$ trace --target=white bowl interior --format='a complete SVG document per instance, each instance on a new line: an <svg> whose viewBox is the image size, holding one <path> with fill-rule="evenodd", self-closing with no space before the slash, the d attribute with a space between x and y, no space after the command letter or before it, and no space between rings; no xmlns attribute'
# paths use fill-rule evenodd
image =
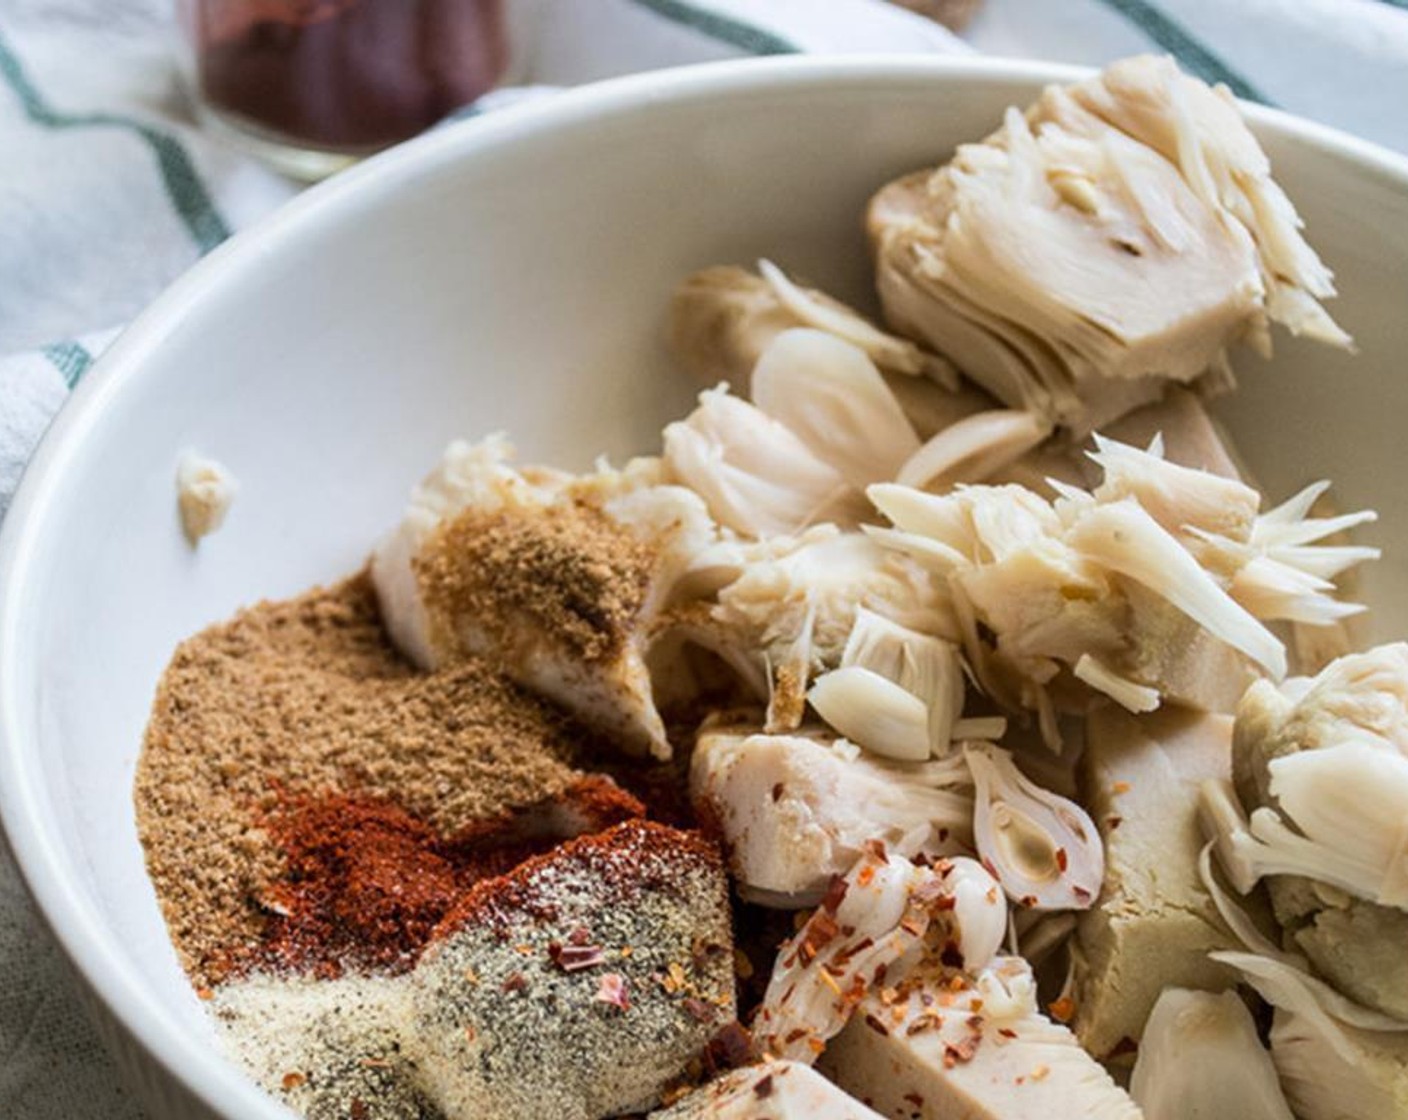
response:
<svg viewBox="0 0 1408 1120"><path fill-rule="evenodd" d="M622 83L504 119L467 123L338 181L218 254L167 296L101 365L62 419L7 526L4 556L9 567L0 644L6 821L28 874L71 953L116 1014L230 1116L277 1115L272 1105L238 1090L201 1046L208 1022L175 963L144 871L129 791L154 684L177 641L259 597L282 596L354 570L449 438L508 429L525 456L579 467L603 450L617 457L656 449L661 422L684 411L697 387L672 371L660 341L671 286L694 267L767 256L844 295L864 294L869 268L858 222L865 198L888 177L943 158L957 142L983 136L1008 104L1029 99L1050 69L944 61L737 64ZM1223 409L1258 476L1275 497L1319 476L1333 477L1344 506L1377 505L1385 519L1369 536L1391 550L1367 581L1381 635L1408 633L1408 520L1395 501L1408 456L1400 425L1408 410L1404 276L1408 274L1408 179L1387 157L1265 113L1257 126L1344 293L1333 309L1361 343L1356 360L1278 337L1275 363L1244 362L1244 392ZM173 482L175 458L188 446L221 459L242 484L226 527L193 551L179 534Z"/></svg>

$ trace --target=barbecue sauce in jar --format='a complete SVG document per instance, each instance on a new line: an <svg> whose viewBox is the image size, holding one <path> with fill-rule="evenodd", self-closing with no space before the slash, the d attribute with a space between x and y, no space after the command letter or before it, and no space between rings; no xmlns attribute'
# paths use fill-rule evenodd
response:
<svg viewBox="0 0 1408 1120"><path fill-rule="evenodd" d="M417 134L494 87L503 77L507 56L502 0L188 0L187 7L195 42L198 91L206 107L233 126L270 142L349 155L364 155Z"/></svg>

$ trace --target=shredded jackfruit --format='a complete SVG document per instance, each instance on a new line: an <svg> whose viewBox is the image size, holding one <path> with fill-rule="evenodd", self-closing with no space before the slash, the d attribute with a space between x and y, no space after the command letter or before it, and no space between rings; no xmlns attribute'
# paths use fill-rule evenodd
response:
<svg viewBox="0 0 1408 1120"><path fill-rule="evenodd" d="M813 454L836 470L856 488L892 478L920 448L919 440L891 390L862 348L820 330L795 329L781 332L762 353L751 377L751 398L757 407L795 433Z"/></svg>
<svg viewBox="0 0 1408 1120"><path fill-rule="evenodd" d="M867 753L849 753L835 741L818 734L768 735L741 728L723 727L702 731L691 760L690 796L715 821L726 844L730 868L744 897L769 906L798 907L818 903L832 876L846 873L861 855L867 841L880 840L893 852L905 857L953 855L970 842L973 807L970 777L964 767L935 762L915 764L891 763Z"/></svg>
<svg viewBox="0 0 1408 1120"><path fill-rule="evenodd" d="M977 862L960 857L921 868L873 844L843 881L845 885L821 905L796 936L782 946L753 1030L767 1052L811 1064L829 1039L838 1034L871 987L897 984L924 957L930 937L957 947L964 968L976 972L986 967L999 947L1006 924L1006 905L991 876Z"/></svg>
<svg viewBox="0 0 1408 1120"><path fill-rule="evenodd" d="M991 410L974 414L946 427L913 452L892 476L901 485L938 490L959 483L982 482L1041 444L1051 433L1050 425L1032 414L1015 410Z"/></svg>
<svg viewBox="0 0 1408 1120"><path fill-rule="evenodd" d="M1104 880L1104 850L1092 820L1078 804L1040 787L1020 773L1009 754L995 747L971 744L963 751L975 783L974 833L977 850L1012 900L1029 909L1087 909L1094 903Z"/></svg>
<svg viewBox="0 0 1408 1120"><path fill-rule="evenodd" d="M796 434L752 405L719 388L701 393L699 406L688 418L668 425L664 431L664 461L674 477L700 494L719 523L753 538L792 534L814 523L832 520L849 522L854 514L853 491L840 472L816 456Z"/></svg>
<svg viewBox="0 0 1408 1120"><path fill-rule="evenodd" d="M864 351L877 366L894 372L912 375L924 374L952 387L956 379L952 367L936 356L923 350L910 340L882 331L857 313L835 301L801 288L770 260L758 260L758 272L780 302L805 325L827 333Z"/></svg>
<svg viewBox="0 0 1408 1120"><path fill-rule="evenodd" d="M1247 1007L1234 992L1214 993L1171 988L1164 991L1153 1008L1142 1035L1129 1089L1147 1120L1295 1120L1283 1094L1270 1055L1263 1047Z"/></svg>
<svg viewBox="0 0 1408 1120"><path fill-rule="evenodd" d="M1037 414L1083 434L1158 398L1169 381L1217 391L1232 383L1226 350L1243 340L1269 355L1269 322L1335 346L1351 344L1318 302L1335 294L1330 274L1303 239L1296 211L1270 176L1269 163L1230 99L1180 72L1170 59L1143 57L1120 62L1096 77L1070 87L1052 87L1025 113L1009 108L1000 129L980 144L966 144L924 183L909 175L881 191L871 203L868 224L877 261L878 285L888 322L946 355L1005 405Z"/></svg>

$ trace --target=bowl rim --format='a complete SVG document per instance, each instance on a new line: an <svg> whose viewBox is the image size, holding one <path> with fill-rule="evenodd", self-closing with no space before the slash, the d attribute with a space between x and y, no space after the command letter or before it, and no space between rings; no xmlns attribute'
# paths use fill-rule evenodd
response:
<svg viewBox="0 0 1408 1120"><path fill-rule="evenodd" d="M81 981L140 1050L215 1115L235 1120L264 1120L288 1113L211 1047L188 1033L103 930L60 848L60 822L46 810L37 769L29 760L40 749L25 750L17 714L34 700L23 695L15 668L22 653L25 588L57 510L52 499L86 434L100 423L113 399L144 376L147 360L194 305L217 295L224 283L259 265L286 238L306 227L335 226L349 213L371 206L420 175L524 139L607 117L651 113L656 106L726 93L747 95L799 88L870 88L948 83L1040 85L1079 79L1094 72L1089 68L977 55L806 55L716 62L625 76L569 90L533 103L443 126L315 186L231 238L184 273L146 308L99 359L62 407L32 457L0 529L0 823L31 898ZM1408 195L1408 158L1340 131L1263 105L1242 105L1253 126L1305 145L1345 165L1394 179Z"/></svg>

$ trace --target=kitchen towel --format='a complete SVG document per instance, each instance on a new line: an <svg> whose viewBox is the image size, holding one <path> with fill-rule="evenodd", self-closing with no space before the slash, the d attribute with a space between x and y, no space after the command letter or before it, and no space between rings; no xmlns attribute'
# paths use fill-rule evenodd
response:
<svg viewBox="0 0 1408 1120"><path fill-rule="evenodd" d="M181 47L170 0L0 0L0 517L37 441L66 396L126 321L202 254L292 196L299 189L201 130L181 81ZM1171 53L1190 71L1247 97L1313 118L1406 152L1408 143L1408 0L985 0L961 38L880 0L509 0L516 81L565 87L628 72L738 56L805 52L970 51L1093 64L1149 50ZM6 855L0 850L0 1115L10 1120L137 1120L141 1110L125 1092L73 994L70 982Z"/></svg>

